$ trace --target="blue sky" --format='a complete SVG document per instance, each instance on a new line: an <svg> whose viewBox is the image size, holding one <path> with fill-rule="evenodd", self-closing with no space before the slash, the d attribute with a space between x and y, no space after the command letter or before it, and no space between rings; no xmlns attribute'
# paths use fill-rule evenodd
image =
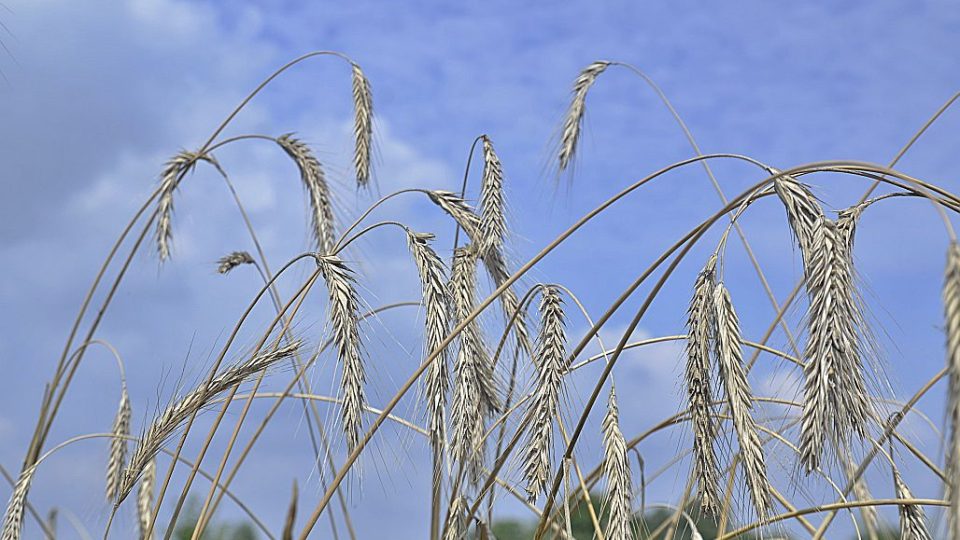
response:
<svg viewBox="0 0 960 540"><path fill-rule="evenodd" d="M630 61L659 82L707 152L738 152L782 168L816 160L853 159L885 163L936 108L960 87L960 12L954 2L744 2L731 6L698 2L355 2L343 3L150 0L88 1L8 0L2 16L11 53L0 58L7 81L0 86L1 156L4 197L0 197L0 359L6 379L0 398L0 462L15 470L27 444L44 382L49 378L82 295L118 231L153 188L163 161L179 149L196 147L249 89L283 62L313 49L343 50L363 66L372 83L377 114L377 180L380 193L408 186L454 189L458 185L469 144L481 132L493 138L507 174L515 261L525 260L583 213L631 181L692 152L652 92L624 69L607 72L591 92L577 175L558 189L549 168L571 81L582 67L596 59ZM221 278L212 262L228 251L251 248L229 196L215 175L201 169L181 191L177 205L174 261L161 267L149 248L137 258L99 334L116 345L127 363L136 419L142 422L178 388L203 375L258 282L252 272ZM856 254L893 388L909 394L942 365L939 293L946 241L936 217L920 202L903 202L879 207L864 218ZM555 280L571 287L598 314L655 256L719 203L702 170L688 167L651 186L585 229L535 270L526 283ZM324 59L298 67L268 89L231 127L229 133L298 133L315 146L335 183L345 221L372 201L350 187L350 74L342 63ZM217 155L240 190L275 267L309 246L304 200L294 168L276 148L245 143ZM363 538L406 530L408 539L423 537L427 470L422 443L390 431L365 466L367 487L353 491L354 517ZM268 433L236 487L269 524L281 523L291 478L306 479L303 507L311 507L319 489L310 471L307 440L296 408L288 407ZM678 410L680 351L667 346L629 355L617 372L627 436ZM104 444L83 443L52 460L39 474L33 496L40 507L63 506L97 534L106 521L106 506L99 502ZM88 356L50 441L109 428L118 390L116 369L105 351ZM383 231L352 251L369 305L416 297L417 284L400 238ZM420 357L409 315L388 315L370 329L375 404L383 402ZM767 202L744 221L747 234L781 299L800 275L780 208ZM900 164L904 171L955 190L957 113L943 117ZM640 327L646 336L680 333L690 286L706 251L700 250L679 270ZM772 313L738 244L731 243L727 274L748 336L759 337ZM389 215L440 235L438 246L449 246L450 224L421 201L407 197L390 206ZM826 176L814 182L830 206L844 208L865 187L857 181ZM728 195L761 179L756 169L720 162L714 167ZM687 443L676 430L643 449L652 468ZM319 297L297 329L317 341L325 325ZM683 486L683 467L650 486L651 496L668 499ZM905 464L920 496L937 496L937 486L918 464ZM760 371L754 384L790 392L791 376ZM932 453L938 450L935 433L918 423L914 434ZM921 404L934 421L941 419L939 392ZM583 446L584 462L594 462L598 445L594 437ZM318 384L329 384L330 364L313 375ZM575 381L581 394L593 386L588 373ZM610 339L627 323L622 316L611 322ZM236 508L223 505L223 518L237 518ZM133 527L132 514L123 515L120 526ZM877 493L889 490L878 475Z"/></svg>

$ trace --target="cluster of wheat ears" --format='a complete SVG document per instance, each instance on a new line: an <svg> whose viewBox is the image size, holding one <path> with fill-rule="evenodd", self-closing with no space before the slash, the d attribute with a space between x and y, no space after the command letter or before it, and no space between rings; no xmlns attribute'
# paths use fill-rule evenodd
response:
<svg viewBox="0 0 960 540"><path fill-rule="evenodd" d="M502 166L490 137L479 136L470 150L482 153L482 181L474 208L463 193L414 187L382 197L348 227L338 227L338 213L322 165L310 147L293 135L220 137L232 120L271 81L291 67L316 56L346 60L352 71L355 149L353 167L359 189L370 185L373 118L371 85L359 65L340 53L322 51L303 55L277 70L248 96L197 150L180 152L161 170L159 186L124 228L90 287L42 400L39 417L17 479L2 470L13 489L4 517L2 540L19 540L28 514L49 539L56 533L29 501L31 481L44 460L65 446L96 438L108 441L106 496L112 512L103 537L108 538L113 517L134 490L140 538L169 537L198 476L209 484L192 538L199 538L225 496L240 507L267 538L309 538L323 515L338 513L353 537L343 484L387 419L423 437L432 455L432 489L423 495L423 519L433 540L491 536L495 489L518 500L539 519L537 537L572 538L569 519L573 508L586 508L597 539L670 538L698 519L714 519L723 540L756 530L770 538L785 534L788 520L813 538L824 538L837 513L858 511L867 536L879 534L877 506L897 506L902 539L926 539L934 529L960 540L960 492L955 488L960 454L960 252L948 214L960 211L960 198L945 189L894 170L898 161L957 96L939 110L887 166L848 161L811 163L782 171L740 154L703 154L678 114L654 82L630 64L602 61L587 66L574 81L572 100L560 130L557 169L567 171L574 163L589 91L604 71L617 66L640 76L656 91L689 140L695 157L671 164L624 188L576 222L516 269L504 252L509 235ZM265 281L227 340L204 381L174 398L132 436L131 403L125 382L112 429L48 445L50 429L86 352L94 345L113 347L98 337L98 328L135 255L152 234L161 261L171 257L173 210L179 187L198 164L212 166L229 185L230 179L213 154L225 145L253 139L277 145L295 163L308 196L315 247L271 272L252 226L247 222L256 256L240 251L221 258L218 271L225 274L242 265L256 266ZM950 239L943 292L947 365L913 396L892 406L871 394L876 378L868 324L857 284L853 252L858 220L873 204L898 197L926 198L942 219ZM671 170L701 165L720 196L720 207L655 259L599 318L592 318L569 288L551 283L525 284L520 278L589 221ZM353 241L381 227L400 229L422 285L423 360L388 400L374 408L368 395L367 364L362 327L372 312L364 312L358 277L342 254ZM282 403L299 401L310 429L323 494L309 514L298 515L296 489L283 529L268 527L229 489L257 440ZM803 266L803 277L786 300L775 299L758 264L755 269L777 314L764 336L753 342L742 336L734 298L724 282L725 246L732 231L754 257L738 221L754 203L767 197L781 204ZM630 440L622 432L613 371L625 350L668 341L685 342L685 409ZM647 476L629 457L642 440L674 425L688 430L691 449L671 464L690 463L687 489L670 506L672 517L653 530L637 530ZM630 338L665 283L699 240L712 228L721 228L720 241L693 281L685 334L634 341ZM917 401L943 377L948 387L943 468L897 432L903 417L914 413ZM433 246L433 235L394 221L371 221L387 200L401 195L426 197L463 237L446 262ZM836 491L837 502L797 508L767 470L771 445L790 450L796 484L806 476L822 478ZM748 376L762 351L801 371L804 382L799 400L757 395ZM857 203L832 215L800 179L824 171L864 178L869 187ZM326 291L326 332L309 351L292 329L299 310L318 280ZM759 168L755 186L727 199L707 163L717 160L741 160ZM645 283L650 290L612 349L586 356L607 321ZM267 300L277 312L249 354L228 362L239 329L255 306ZM898 470L898 460L914 458L943 481L943 500L915 499ZM602 372L578 410L569 411L570 375L591 362L603 362ZM310 368L327 356L337 362L336 395L324 397L310 389ZM576 451L591 412L605 392L598 441L604 451L594 459ZM878 455L892 474L894 499L872 497L863 475ZM273 403L237 455L235 451L254 397L272 397ZM275 283L288 269L309 263L315 267L289 298L281 297ZM200 413L216 415L194 459L181 455ZM214 469L206 454L230 408L236 424ZM281 361L292 369L293 377L276 393L261 392L261 384ZM797 298L807 302L798 344L783 316ZM767 427L758 413L763 402L788 410L784 425ZM574 344L567 340L571 305L590 327ZM394 414L397 404L413 390L421 417L405 419ZM783 330L792 351L781 351L767 344L777 327ZM923 508L945 506L942 524L928 524ZM178 497L169 487L178 464L187 476ZM172 517L165 529L156 522L165 502ZM326 426L318 406L337 412ZM604 493L600 511L591 502L598 489ZM495 317L478 317L492 306L503 312ZM564 426L564 413L577 422ZM584 471L583 461L598 463Z"/></svg>

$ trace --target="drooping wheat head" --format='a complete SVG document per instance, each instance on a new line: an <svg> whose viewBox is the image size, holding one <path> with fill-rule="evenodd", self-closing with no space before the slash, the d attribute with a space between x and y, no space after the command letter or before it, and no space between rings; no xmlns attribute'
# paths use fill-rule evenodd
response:
<svg viewBox="0 0 960 540"><path fill-rule="evenodd" d="M183 150L173 157L165 164L160 176L160 190L158 195L157 206L156 238L158 254L161 262L165 261L170 258L173 235L172 220L174 205L174 195L182 177L194 168L197 162L201 160L209 162L215 166L219 167L212 157L207 155L199 155L193 152Z"/></svg>
<svg viewBox="0 0 960 540"><path fill-rule="evenodd" d="M154 490L156 482L157 465L155 458L149 460L143 470L140 480L137 493L137 516L140 535L140 540L152 540L153 535L151 530L151 524L154 500L155 495Z"/></svg>
<svg viewBox="0 0 960 540"><path fill-rule="evenodd" d="M453 218L464 231L470 239L476 242L480 242L480 232L482 227L480 218L463 198L451 192L442 190L433 190L427 192L429 199Z"/></svg>
<svg viewBox="0 0 960 540"><path fill-rule="evenodd" d="M451 418L453 429L451 452L453 457L467 468L470 480L474 483L479 479L485 451L482 440L486 416L498 410L500 406L492 365L478 321L474 319L459 335L456 360ZM455 250L451 272L450 291L453 307L453 324L460 324L476 308L476 270L478 253L474 243Z"/></svg>
<svg viewBox="0 0 960 540"><path fill-rule="evenodd" d="M131 405L126 385L122 385L121 398L111 431L113 436L110 441L108 459L106 471L106 496L108 501L113 501L117 497L122 481L128 445L127 438L130 434L131 410Z"/></svg>
<svg viewBox="0 0 960 540"><path fill-rule="evenodd" d="M756 421L752 416L753 398L742 357L742 346L739 321L731 300L729 293L723 283L719 281L714 288L715 345L720 377L726 396L736 433L743 465L744 474L753 505L759 519L766 517L770 509L770 487L767 476L763 450Z"/></svg>
<svg viewBox="0 0 960 540"><path fill-rule="evenodd" d="M559 154L559 172L565 171L573 161L579 141L581 129L585 112L585 106L587 94L599 75L605 71L611 63L606 61L598 61L592 63L580 72L573 85L571 102L564 118L562 129Z"/></svg>
<svg viewBox="0 0 960 540"><path fill-rule="evenodd" d="M800 442L801 462L808 473L818 468L827 443L842 453L848 449L853 434L863 438L871 411L863 373L861 336L864 319L856 295L851 253L853 226L845 223L841 229L835 221L823 218L815 225L807 274L807 287L810 300L808 319L808 339L805 350L805 390Z"/></svg>
<svg viewBox="0 0 960 540"><path fill-rule="evenodd" d="M246 362L236 364L210 380L201 384L196 388L171 404L159 414L139 440L123 474L123 478L116 500L117 505L127 497L147 465L157 454L162 446L184 421L207 405L220 394L241 383L249 377L267 369L279 361L293 355L300 348L300 341L259 355Z"/></svg>
<svg viewBox="0 0 960 540"><path fill-rule="evenodd" d="M711 355L716 325L713 302L716 277L716 257L712 256L696 279L693 296L688 310L686 352L687 357L685 379L690 417L693 434L693 475L697 482L698 497L704 510L714 514L720 509L719 477L720 473L715 450L717 427L714 420L713 403Z"/></svg>
<svg viewBox="0 0 960 540"><path fill-rule="evenodd" d="M226 274L238 266L246 264L256 264L253 258L247 251L235 251L219 259L218 262L217 272L221 274Z"/></svg>
<svg viewBox="0 0 960 540"><path fill-rule="evenodd" d="M826 217L818 201L807 186L797 181L792 176L783 176L774 181L775 191L785 208L789 224L800 249L805 275L809 276L810 261L813 255L814 235L818 222ZM775 169L770 170L775 174L780 173Z"/></svg>
<svg viewBox="0 0 960 540"><path fill-rule="evenodd" d="M532 424L529 429L524 458L524 471L528 500L534 501L539 494L544 492L551 477L551 459L553 451L554 421L558 414L558 406L562 393L563 376L566 370L566 340L565 321L562 298L557 288L553 286L543 286L540 307L540 332L538 336L536 353L538 374L532 405Z"/></svg>
<svg viewBox="0 0 960 540"><path fill-rule="evenodd" d="M424 354L428 355L436 350L440 353L426 372L423 391L427 405L428 429L434 451L438 451L446 439L446 425L445 421L449 383L449 358L448 349L440 347L449 329L448 311L450 307L445 266L440 258L430 245L433 235L407 231L408 245L416 263L422 287L422 301L425 314L424 321L425 325Z"/></svg>
<svg viewBox="0 0 960 540"><path fill-rule="evenodd" d="M931 540L931 536L927 527L927 519L922 506L915 504L904 504L898 506L900 523L900 538L903 540ZM895 466L893 472L893 476L896 498L904 500L914 499L914 495L904 481Z"/></svg>
<svg viewBox="0 0 960 540"><path fill-rule="evenodd" d="M360 316L360 301L355 285L353 273L337 255L326 255L318 258L318 263L328 291L330 322L341 368L340 392L342 401L341 414L342 426L349 451L353 451L360 441L362 430L362 420L363 410L366 405L365 388L365 368L359 328Z"/></svg>
<svg viewBox="0 0 960 540"><path fill-rule="evenodd" d="M490 140L487 136L483 136L483 151L484 163L480 202L481 212L480 240L479 247L482 257L488 254L501 252L507 232L504 188L503 175L501 163Z"/></svg>
<svg viewBox="0 0 960 540"><path fill-rule="evenodd" d="M604 457L603 469L607 482L607 495L608 517L605 537L611 540L631 540L634 536L632 525L632 499L633 489L627 453L627 444L620 427L618 406L615 388L611 383L606 410L602 423Z"/></svg>
<svg viewBox="0 0 960 540"><path fill-rule="evenodd" d="M38 466L34 465L23 470L15 485L6 510L3 526L2 535L2 540L20 540L23 526L24 514L24 509L31 482Z"/></svg>
<svg viewBox="0 0 960 540"><path fill-rule="evenodd" d="M311 215L312 231L317 247L321 254L330 253L336 241L335 219L329 186L322 166L310 147L292 134L284 134L275 140L281 147L294 161L299 171L302 183L308 194L311 208Z"/></svg>
<svg viewBox="0 0 960 540"><path fill-rule="evenodd" d="M358 187L367 187L371 178L371 164L373 121L373 104L371 86L369 81L358 64L352 63L352 89L354 108L354 135L355 139L354 160L354 166Z"/></svg>
<svg viewBox="0 0 960 540"><path fill-rule="evenodd" d="M948 510L949 531L952 538L960 538L960 486L957 479L960 474L960 245L954 242L949 245L943 292L946 340L946 365L948 377L947 406L946 422L949 431L946 446L946 495L949 503Z"/></svg>

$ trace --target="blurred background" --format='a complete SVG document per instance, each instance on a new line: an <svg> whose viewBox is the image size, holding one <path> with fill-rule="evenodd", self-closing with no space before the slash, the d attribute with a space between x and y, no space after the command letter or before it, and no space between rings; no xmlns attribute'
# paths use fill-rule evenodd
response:
<svg viewBox="0 0 960 540"><path fill-rule="evenodd" d="M697 2L344 2L136 0L3 0L0 96L0 374L0 464L16 475L32 432L42 394L87 288L122 227L153 190L164 162L179 150L197 148L246 93L281 64L312 49L341 50L362 65L372 84L376 117L375 187L359 193L352 183L350 73L344 63L326 58L301 64L271 85L233 123L226 134L295 132L314 146L333 183L341 224L348 223L380 195L406 187L459 190L471 141L481 133L491 136L503 163L509 197L512 261L521 264L588 210L634 180L694 153L654 92L627 70L610 69L592 89L575 175L554 176L558 129L578 70L597 59L631 62L659 82L706 152L740 152L782 169L819 160L852 159L884 164L960 86L960 8L952 1L739 2L734 5ZM126 362L136 431L173 397L206 374L240 314L261 284L252 268L218 276L215 260L233 250L253 250L232 199L214 170L199 166L178 192L173 260L162 265L149 245L136 258L98 334L115 345ZM891 381L882 394L906 398L943 366L940 292L947 240L935 214L921 201L901 201L868 211L859 230L856 258L881 354L876 359ZM524 280L560 282L571 288L594 315L600 314L654 258L721 203L702 168L686 167L641 190L575 236ZM352 522L359 538L425 538L429 508L429 457L425 441L393 426L382 432L348 487ZM274 146L244 141L216 154L238 189L274 268L310 247L307 207L295 166ZM299 405L288 404L270 425L235 483L235 492L275 531L283 524L292 480L299 479L304 512L323 494ZM69 523L75 519L98 537L110 513L101 493L106 441L76 443L40 468L30 498L39 509L59 508L62 536L82 538ZM632 437L682 408L682 348L670 343L626 354L616 371L625 435ZM116 365L105 349L89 353L50 436L52 444L81 433L109 431L120 389ZM416 308L385 313L366 327L374 406L383 404L421 359ZM368 237L349 252L369 307L418 298L418 284L401 236L386 230ZM784 298L802 273L781 209L772 200L758 205L742 223L778 298ZM901 161L899 169L956 191L960 114L948 111ZM681 334L693 278L717 239L713 235L680 266L634 337ZM731 241L726 272L748 339L759 339L774 313L739 242ZM382 214L438 235L437 250L449 257L453 225L419 197L394 200ZM830 209L854 204L868 184L842 176L807 177ZM750 379L759 392L793 397L799 374L771 358ZM639 446L649 473L690 445L685 429L675 429ZM645 487L647 503L677 501L690 467L683 461ZM727 196L733 196L766 176L741 162L712 165ZM325 333L324 295L314 295L295 329L316 346ZM916 496L939 498L940 482L916 461L901 464ZM910 417L903 429L932 457L942 454L939 433L919 417ZM569 412L576 415L598 372L585 370L570 391ZM601 457L595 418L577 455L591 465ZM781 447L770 465L784 482L798 475L791 455ZM614 343L643 297L638 295L602 334ZM943 389L939 387L919 404L935 425L941 425ZM796 488L797 505L832 501L836 496L816 488ZM330 359L310 374L315 386L332 394ZM875 496L892 496L887 468L870 473ZM226 500L216 516L224 525L245 523L245 515ZM125 507L114 526L117 539L135 531L133 510ZM531 519L522 505L503 499L502 518ZM570 332L577 340L590 325L571 316ZM418 407L412 398L398 412L417 421ZM303 267L281 286L290 291L309 271ZM258 334L253 323L238 344L250 348ZM835 531L841 538L854 530L847 516ZM475 167L467 198L475 198L479 169ZM787 337L776 334L770 343L785 349ZM315 536L328 538L330 524L322 523ZM789 317L799 332L802 311ZM253 406L262 417L269 403ZM270 320L267 308L254 321Z"/></svg>

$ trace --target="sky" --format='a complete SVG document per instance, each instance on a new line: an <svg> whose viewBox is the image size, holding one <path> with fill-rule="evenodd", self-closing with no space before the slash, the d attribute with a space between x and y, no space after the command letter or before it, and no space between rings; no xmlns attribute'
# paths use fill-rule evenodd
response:
<svg viewBox="0 0 960 540"><path fill-rule="evenodd" d="M314 146L334 186L341 224L347 224L378 197L404 187L458 190L470 144L478 134L489 134L503 163L509 198L511 260L521 264L586 212L629 183L693 153L675 123L644 82L624 69L609 69L592 89L575 175L552 175L558 130L578 70L598 58L633 63L660 84L706 152L740 152L782 169L819 160L852 159L885 164L937 108L960 88L960 9L950 1L739 2L732 6L699 2L329 2L138 0L5 0L0 92L0 269L0 361L6 381L0 396L0 464L17 470L32 431L40 399L88 286L122 227L154 189L164 161L180 150L197 148L250 89L286 61L313 50L339 50L361 64L372 84L376 114L376 188L359 194L352 184L350 74L346 63L327 57L300 64L271 85L230 125L225 135L295 132ZM228 191L215 173L200 167L177 194L173 261L161 265L149 244L136 257L97 335L113 344L124 358L137 429L177 392L205 374L259 283L254 271L217 276L214 262L229 251L253 248ZM879 345L877 358L896 397L909 396L943 365L940 288L948 238L928 204L900 199L867 212L858 231L856 261ZM523 283L558 282L574 291L592 315L599 315L662 250L719 207L719 200L701 168L686 167L644 188L586 227L536 267ZM423 441L392 427L382 434L351 485L349 504L359 537L423 538L426 525L428 461ZM274 268L310 247L305 199L294 167L278 149L258 141L225 146L216 156L234 182ZM297 406L283 407L236 481L236 491L275 530L282 523L292 479L301 479L302 508L310 509L323 492L311 463L309 440ZM64 538L83 537L67 524L74 519L98 536L109 514L101 496L105 441L72 444L41 467L30 499L40 508L59 507ZM670 344L630 352L615 371L628 438L681 409L681 347ZM88 354L51 434L50 442L109 429L119 393L119 374L108 350ZM371 234L348 253L369 307L418 297L418 284L401 237L387 229ZM371 402L381 406L420 360L415 310L387 313L364 329L371 358ZM801 274L781 208L768 201L746 215L742 224L778 298L784 298ZM950 110L899 163L900 170L955 190L957 113ZM667 284L633 338L680 334L694 277L718 237L711 234ZM759 338L773 313L740 243L731 241L725 273L748 337ZM381 215L436 234L440 255L450 256L452 225L419 197L392 200ZM810 181L830 209L850 205L866 187L863 181L823 174ZM732 196L763 178L762 172L739 163L718 162L713 166L725 193ZM797 374L771 361L750 379L757 388L789 394L796 391ZM677 429L641 447L651 471L690 443ZM323 294L312 299L294 329L316 345L326 332ZM675 501L687 474L682 464L648 487L650 500ZM904 469L916 495L938 497L938 485L920 463L905 458ZM937 454L939 436L920 419L907 424L920 447ZM602 334L615 342L642 299L634 298ZM596 369L573 378L572 409L594 385ZM942 387L920 403L935 425L942 419ZM596 463L600 436L594 431L581 449L584 463ZM330 391L331 361L310 374L318 389ZM113 537L122 537L136 525L128 507ZM236 507L225 502L219 514L226 521L243 519ZM308 271L299 267L281 287L289 292ZM571 315L570 334L578 338L589 325ZM521 506L504 500L505 515L526 516ZM888 493L884 470L877 470L875 492ZM791 475L786 453L776 464L780 477ZM254 345L256 331L243 331L240 348ZM399 413L416 418L415 402L406 401ZM473 167L470 197L475 197L479 170ZM779 333L771 343L784 348L788 339ZM797 497L830 497L801 489ZM267 320L266 308L254 314L255 323Z"/></svg>

